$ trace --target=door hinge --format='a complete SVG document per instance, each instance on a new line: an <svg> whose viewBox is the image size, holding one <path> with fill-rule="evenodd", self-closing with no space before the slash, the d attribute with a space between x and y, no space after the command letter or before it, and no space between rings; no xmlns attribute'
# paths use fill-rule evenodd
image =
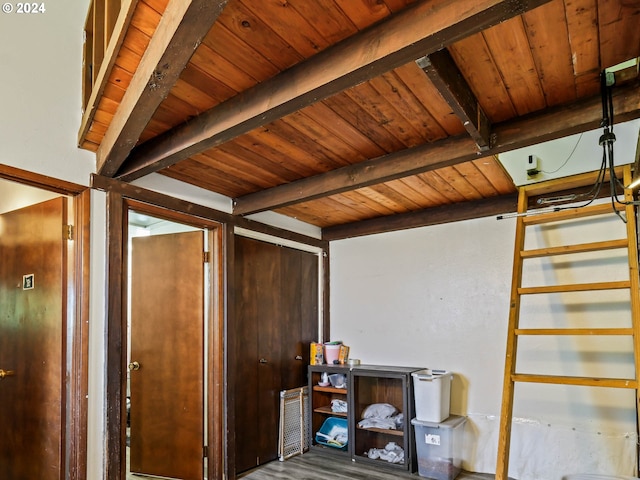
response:
<svg viewBox="0 0 640 480"><path fill-rule="evenodd" d="M67 240L73 240L74 238L74 226L72 225L65 225L63 228L63 238Z"/></svg>
<svg viewBox="0 0 640 480"><path fill-rule="evenodd" d="M204 251L206 252L203 252L203 262L205 263L209 263L210 261L210 255L208 251Z"/></svg>
<svg viewBox="0 0 640 480"><path fill-rule="evenodd" d="M204 445L206 446L203 446L203 458L208 458L208 446Z"/></svg>

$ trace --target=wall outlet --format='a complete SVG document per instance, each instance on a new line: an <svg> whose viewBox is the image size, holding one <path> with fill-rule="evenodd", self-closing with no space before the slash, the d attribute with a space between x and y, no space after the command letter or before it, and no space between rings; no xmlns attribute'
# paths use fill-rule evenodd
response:
<svg viewBox="0 0 640 480"><path fill-rule="evenodd" d="M527 160L527 165L526 170L528 179L533 179L537 177L540 173L540 162L539 158L535 155L528 155Z"/></svg>

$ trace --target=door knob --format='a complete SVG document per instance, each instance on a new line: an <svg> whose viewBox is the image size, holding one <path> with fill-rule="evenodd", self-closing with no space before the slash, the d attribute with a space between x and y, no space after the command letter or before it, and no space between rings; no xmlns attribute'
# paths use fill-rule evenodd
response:
<svg viewBox="0 0 640 480"><path fill-rule="evenodd" d="M141 365L136 361L129 363L128 368L130 371L139 370L141 367Z"/></svg>
<svg viewBox="0 0 640 480"><path fill-rule="evenodd" d="M262 358L258 361L262 364L265 364L269 362L264 358Z"/></svg>
<svg viewBox="0 0 640 480"><path fill-rule="evenodd" d="M15 376L15 371L9 370L5 371L5 370L0 369L0 380L3 379L8 376Z"/></svg>
<svg viewBox="0 0 640 480"><path fill-rule="evenodd" d="M297 355L295 358L295 360L303 360L303 357L301 355Z"/></svg>

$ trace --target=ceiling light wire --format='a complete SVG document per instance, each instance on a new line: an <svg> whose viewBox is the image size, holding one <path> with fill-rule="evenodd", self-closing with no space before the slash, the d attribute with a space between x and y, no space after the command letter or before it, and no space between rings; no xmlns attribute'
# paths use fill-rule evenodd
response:
<svg viewBox="0 0 640 480"><path fill-rule="evenodd" d="M614 110L613 105L613 86L615 82L615 75L605 70L601 71L601 93L603 114L601 125L603 133L598 141L603 150L601 163L596 181L588 193L564 195L556 197L545 197L537 200L538 205L563 201L570 201L586 197L590 199L580 206L551 207L535 211L503 215L497 216L498 220L507 218L539 214L577 208L583 208L591 204L599 195L604 185L607 171L609 172L609 190L613 212L626 224L626 218L616 209L616 204L623 205L640 205L640 201L620 201L617 192L618 188L625 188L623 183L617 177L615 171L614 150L613 145L616 139L613 129ZM572 156L582 137L582 133L566 161L556 171L544 173L554 173L564 166Z"/></svg>

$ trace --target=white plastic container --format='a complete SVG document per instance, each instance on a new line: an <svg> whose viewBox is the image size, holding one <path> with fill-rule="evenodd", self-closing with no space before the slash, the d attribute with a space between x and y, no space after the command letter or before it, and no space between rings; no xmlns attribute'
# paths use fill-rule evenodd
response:
<svg viewBox="0 0 640 480"><path fill-rule="evenodd" d="M423 369L412 373L415 403L416 417L419 421L434 422L441 422L449 417L450 409L450 396L452 373L444 370Z"/></svg>
<svg viewBox="0 0 640 480"><path fill-rule="evenodd" d="M415 431L418 466L418 472L419 476L437 480L453 480L460 472L462 468L462 460L465 416L450 415L446 421L439 423L421 421L417 419L412 419Z"/></svg>

